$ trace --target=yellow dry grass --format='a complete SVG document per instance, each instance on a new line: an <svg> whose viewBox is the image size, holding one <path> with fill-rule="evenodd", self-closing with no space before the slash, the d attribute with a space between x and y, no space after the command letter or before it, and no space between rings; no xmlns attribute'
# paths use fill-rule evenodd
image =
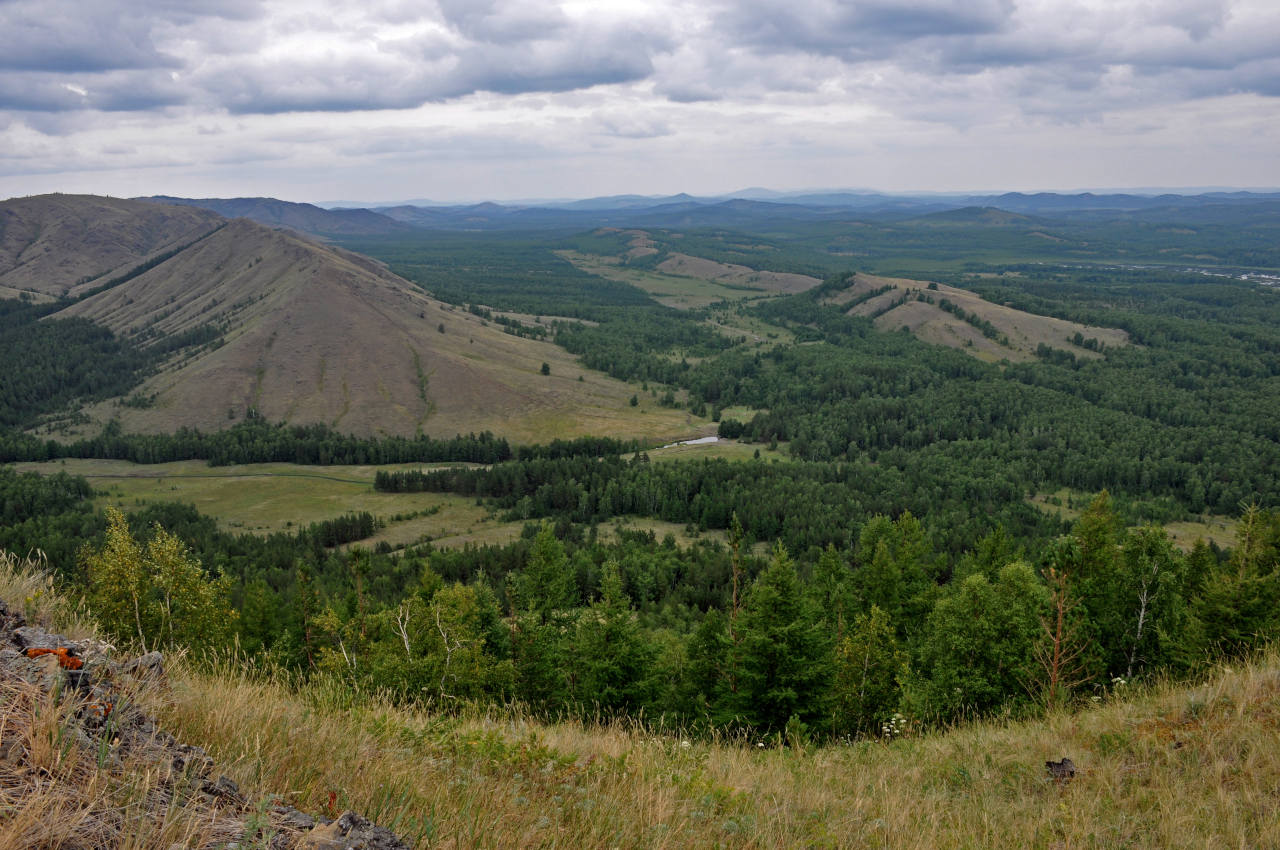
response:
<svg viewBox="0 0 1280 850"><path fill-rule="evenodd" d="M955 348L987 361L1006 359L1013 361L1033 359L1039 344L1068 351L1081 358L1096 358L1102 355L1073 343L1076 332L1086 340L1092 338L1109 347L1129 344L1127 332L1115 329L1089 326L1052 317L1033 314L983 300L978 294L957 287L906 279L857 274L848 288L825 299L828 304L843 305L864 294L889 285L891 290L855 305L849 311L853 315L874 316L877 328L890 331L905 328L922 340ZM945 298L968 314L990 323L1005 339L990 340L970 324L938 306ZM934 304L911 300L891 309L886 309L904 296L921 296L934 299Z"/></svg>
<svg viewBox="0 0 1280 850"><path fill-rule="evenodd" d="M242 666L197 669L179 660L170 664L171 690L139 696L178 737L206 748L249 793L278 795L307 811L353 808L395 829L420 847L474 848L543 847L694 848L859 847L896 848L1255 848L1280 846L1280 657L1274 649L1252 662L1218 667L1201 682L1178 686L1160 682L1119 687L1077 711L1024 720L988 720L951 730L830 746L759 746L751 740L693 740L632 724L540 723L515 710L441 710L402 708L353 693L338 680L319 679L299 687ZM197 843L185 830L203 814L180 805L165 808L164 834L130 799L97 791L89 766L59 755L57 704L36 713L11 696L5 701L6 730L25 715L29 757L66 783L62 787L7 784L11 794L0 812L0 847L56 846L83 806L97 801L185 847ZM1073 780L1057 784L1046 776L1045 760L1071 757L1079 771ZM14 603L23 591L0 569L0 597ZM120 846L165 847L150 839Z"/></svg>
<svg viewBox="0 0 1280 850"><path fill-rule="evenodd" d="M163 716L174 728L208 746L240 779L259 790L287 793L299 808L322 808L332 791L344 806L375 812L431 847L902 847L1185 848L1278 846L1280 821L1274 790L1280 786L1280 675L1273 655L1188 689L1160 686L1128 696L1110 695L1094 708L1023 722L983 722L945 733L840 746L760 749L750 741L688 741L623 724L537 723L515 711L448 715L353 699L338 682L315 683L299 692L231 671L215 674L182 671ZM1080 771L1074 781L1059 785L1046 777L1045 760L1071 757Z"/></svg>

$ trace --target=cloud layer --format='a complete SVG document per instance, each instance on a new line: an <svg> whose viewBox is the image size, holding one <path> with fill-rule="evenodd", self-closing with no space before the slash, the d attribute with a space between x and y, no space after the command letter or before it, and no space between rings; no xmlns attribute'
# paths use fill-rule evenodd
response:
<svg viewBox="0 0 1280 850"><path fill-rule="evenodd" d="M221 160L287 162L296 169L346 167L352 150L409 163L425 152L558 158L584 169L617 167L624 157L675 174L694 153L746 163L775 162L776 180L806 173L784 157L809 156L813 161L888 164L887 145L918 154L934 145L954 152L1016 138L1056 162L1062 138L1073 137L1096 156L1121 139L1158 138L1164 168L1175 168L1182 130L1210 112L1236 135L1222 140L1238 151L1275 142L1276 99L1280 97L1280 7L1271 0L1038 0L571 0L378 0L357 6L330 0L97 0L0 0L0 177L42 173L206 167ZM1202 147L1213 128L1200 124L1201 138L1183 138L1187 151ZM1164 183L1215 182L1204 176L1170 174ZM296 140L288 153L274 140L291 132ZM1273 163L1260 182L1280 182Z"/></svg>

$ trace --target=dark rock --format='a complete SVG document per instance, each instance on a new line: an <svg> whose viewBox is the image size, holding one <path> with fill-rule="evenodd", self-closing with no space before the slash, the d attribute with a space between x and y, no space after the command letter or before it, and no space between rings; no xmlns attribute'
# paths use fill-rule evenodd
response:
<svg viewBox="0 0 1280 850"><path fill-rule="evenodd" d="M387 829L376 826L354 812L347 811L331 822L317 826L300 838L295 847L307 850L409 850L408 846Z"/></svg>
<svg viewBox="0 0 1280 850"><path fill-rule="evenodd" d="M1076 774L1076 768L1072 760L1064 757L1061 761L1046 761L1046 768L1051 778L1058 782L1068 781L1074 778Z"/></svg>
<svg viewBox="0 0 1280 850"><path fill-rule="evenodd" d="M79 645L56 633L50 633L37 627L23 626L13 630L14 641L20 650L25 651L32 648L49 649L56 649L64 646L74 654L78 654L80 649Z"/></svg>
<svg viewBox="0 0 1280 850"><path fill-rule="evenodd" d="M315 818L291 806L281 805L276 807L272 810L279 815L283 825L299 831L308 831L314 828L316 824Z"/></svg>
<svg viewBox="0 0 1280 850"><path fill-rule="evenodd" d="M204 782L200 789L207 795L225 801L240 803L244 801L237 784L223 774L214 782Z"/></svg>

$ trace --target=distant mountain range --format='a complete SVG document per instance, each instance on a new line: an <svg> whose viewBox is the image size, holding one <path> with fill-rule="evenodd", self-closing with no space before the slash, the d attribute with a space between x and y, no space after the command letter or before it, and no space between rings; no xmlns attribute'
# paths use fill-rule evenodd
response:
<svg viewBox="0 0 1280 850"><path fill-rule="evenodd" d="M141 200L204 208L227 217L246 217L273 227L284 227L325 238L402 234L424 229L454 231L582 230L600 226L675 228L754 228L772 224L853 220L940 223L949 219L927 219L935 214L960 214L960 219L992 226L1018 226L1030 223L1020 215L1049 220L1087 222L1130 221L1173 223L1225 224L1280 220L1280 193L1246 192L1211 192L1194 195L1007 193L994 195L920 196L849 192L784 194L754 188L739 194L753 197L701 197L684 194L656 197L625 195L532 204L486 203L459 205L404 204L372 208L329 208L268 198L194 199L158 196Z"/></svg>

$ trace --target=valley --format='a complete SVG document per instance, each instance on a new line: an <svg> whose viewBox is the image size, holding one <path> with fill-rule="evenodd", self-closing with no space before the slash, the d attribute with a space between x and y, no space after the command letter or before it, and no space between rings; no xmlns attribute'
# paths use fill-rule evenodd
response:
<svg viewBox="0 0 1280 850"><path fill-rule="evenodd" d="M327 210L268 199L122 200L56 196L1 203L0 304L0 461L0 550L45 553L56 586L99 611L103 634L162 643L168 571L194 563L191 597L220 607L219 627L185 640L192 654L234 652L297 689L268 697L278 707L302 695L439 723L500 715L550 736L571 728L644 730L646 739L713 749L721 764L759 749L827 762L842 752L963 739L984 719L1087 718L1125 682L1199 681L1217 660L1259 657L1280 630L1280 294L1264 279L1280 266L1266 250L1268 197L1229 235L1204 222L1212 198L1148 227L1152 210L1030 210L1052 199L874 213L836 206L739 202L624 207ZM133 564L148 614L119 606L103 566ZM1110 765L1110 739L1068 740L1095 765ZM760 816L732 792L722 806L724 818ZM1043 753L1016 769L1003 738L1000 776L1063 754ZM483 747L519 747L489 728ZM809 835L785 817L778 836Z"/></svg>

